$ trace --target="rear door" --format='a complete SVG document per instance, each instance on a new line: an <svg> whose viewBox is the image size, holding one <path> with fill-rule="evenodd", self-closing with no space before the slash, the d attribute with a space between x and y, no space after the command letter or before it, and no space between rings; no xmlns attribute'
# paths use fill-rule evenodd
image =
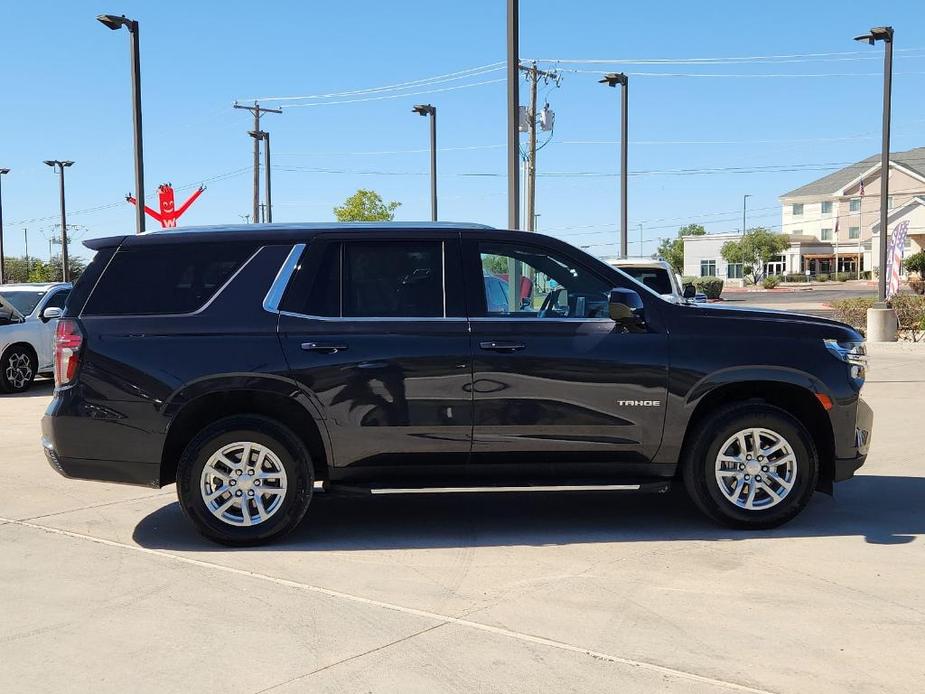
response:
<svg viewBox="0 0 925 694"><path fill-rule="evenodd" d="M659 447L664 420L668 361L667 334L658 324L655 306L647 329L640 332L623 332L609 317L608 294L616 286L632 284L606 268L595 270L564 247L505 240L502 235L464 241L464 265L472 325L474 405L473 464L490 468L503 465L516 472L519 465L526 475L548 462L555 472L581 474L602 469L600 463L646 463ZM485 275L497 278L508 289L508 305L500 307L485 292ZM660 300L651 296L643 298L652 305Z"/></svg>
<svg viewBox="0 0 925 694"><path fill-rule="evenodd" d="M472 434L472 404L468 325L464 312L458 234L420 232L408 237L381 232L371 237L355 233L325 235L312 241L283 301L279 328L282 344L293 375L313 397L326 422L334 450L336 475L342 479L371 480L398 476L464 474L467 468Z"/></svg>

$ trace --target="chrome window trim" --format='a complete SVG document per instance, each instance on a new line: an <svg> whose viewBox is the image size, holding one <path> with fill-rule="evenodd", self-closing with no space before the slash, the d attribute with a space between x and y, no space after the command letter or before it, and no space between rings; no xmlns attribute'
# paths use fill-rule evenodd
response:
<svg viewBox="0 0 925 694"><path fill-rule="evenodd" d="M259 246L222 285L218 288L211 298L195 311L184 313L154 313L132 314L116 314L108 315L86 314L82 308L79 318L108 319L145 318L165 318L188 317L199 315L210 307L248 265L266 246ZM102 272L93 288L94 292L103 276ZM85 306L89 304L92 293L85 303ZM116 254L114 253L109 262L111 263Z"/></svg>
<svg viewBox="0 0 925 694"><path fill-rule="evenodd" d="M441 283L443 306L443 317L447 318L446 303L446 286L445 245L445 241L441 239Z"/></svg>
<svg viewBox="0 0 925 694"><path fill-rule="evenodd" d="M294 272L298 265L299 260L306 247L306 244L300 243L293 246L280 268L269 289L263 301L262 305L265 310L271 313L279 313L279 306L284 292Z"/></svg>
<svg viewBox="0 0 925 694"><path fill-rule="evenodd" d="M279 311L280 315L289 317L328 322L423 322L446 321L460 321L465 322L469 320L465 316L451 317L447 316L439 317L418 317L412 316L390 317L342 317L320 316L287 311Z"/></svg>

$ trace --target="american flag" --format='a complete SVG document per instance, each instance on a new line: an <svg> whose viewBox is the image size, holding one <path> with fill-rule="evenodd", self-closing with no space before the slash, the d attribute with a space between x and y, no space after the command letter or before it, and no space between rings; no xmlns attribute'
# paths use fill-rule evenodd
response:
<svg viewBox="0 0 925 694"><path fill-rule="evenodd" d="M907 219L895 227L889 241L889 245L887 257L887 297L888 299L898 293L900 282L900 270L902 262L909 224Z"/></svg>
<svg viewBox="0 0 925 694"><path fill-rule="evenodd" d="M859 196L862 197L864 196L864 183L863 178L860 182L859 192Z"/></svg>

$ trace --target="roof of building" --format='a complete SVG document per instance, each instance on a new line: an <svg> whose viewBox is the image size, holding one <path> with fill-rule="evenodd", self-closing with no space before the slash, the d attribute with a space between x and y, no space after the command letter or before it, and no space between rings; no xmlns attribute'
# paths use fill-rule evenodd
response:
<svg viewBox="0 0 925 694"><path fill-rule="evenodd" d="M876 154L838 170L803 186L783 194L782 198L810 196L819 196L830 195L847 185L877 164L881 158L881 154ZM911 170L925 178L925 146L905 151L890 153L890 160Z"/></svg>

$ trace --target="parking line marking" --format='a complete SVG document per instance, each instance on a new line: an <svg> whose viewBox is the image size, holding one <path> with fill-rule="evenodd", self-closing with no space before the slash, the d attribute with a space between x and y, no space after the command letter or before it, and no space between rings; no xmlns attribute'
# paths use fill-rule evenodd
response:
<svg viewBox="0 0 925 694"><path fill-rule="evenodd" d="M616 664L656 673L661 675L751 694L777 694L770 690L756 688L689 672L653 663L610 654L556 640L426 610L418 609L356 595L323 587L174 554L170 552L133 545L25 521L0 517L0 522L115 548L130 550L143 554L165 558L176 562L268 582L293 589L315 593L352 602L445 623L452 624L525 642L583 655Z"/></svg>

